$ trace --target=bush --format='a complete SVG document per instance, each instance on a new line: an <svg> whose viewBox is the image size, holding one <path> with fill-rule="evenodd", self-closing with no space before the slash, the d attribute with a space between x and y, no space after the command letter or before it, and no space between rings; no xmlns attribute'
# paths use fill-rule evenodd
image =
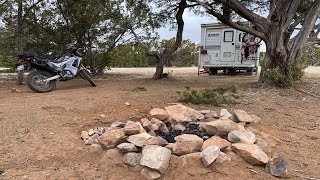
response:
<svg viewBox="0 0 320 180"><path fill-rule="evenodd" d="M279 68L269 69L268 69L264 72L266 72L267 79L271 85L282 88L286 88L290 87L297 81L301 80L301 79L304 75L304 70L308 67L309 63L309 58L306 56L304 56L304 53L300 53L300 54L295 61L295 62L290 65L289 64L287 75L285 75ZM264 67L262 66L262 68L266 68Z"/></svg>
<svg viewBox="0 0 320 180"><path fill-rule="evenodd" d="M232 86L225 87L221 87L210 89L194 90L189 87L186 87L186 90L181 92L180 91L176 92L179 94L180 98L180 102L196 104L210 104L216 106L220 106L226 104L236 104L240 102L240 96L238 95L238 91L236 86L232 85Z"/></svg>

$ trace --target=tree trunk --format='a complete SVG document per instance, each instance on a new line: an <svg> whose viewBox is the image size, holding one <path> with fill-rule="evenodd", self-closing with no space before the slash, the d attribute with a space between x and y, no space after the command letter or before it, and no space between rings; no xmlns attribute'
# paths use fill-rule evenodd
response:
<svg viewBox="0 0 320 180"><path fill-rule="evenodd" d="M23 11L23 7L22 0L18 0L18 25L17 29L18 41L18 49L19 53L23 52L24 48L23 37L23 14L22 16Z"/></svg>
<svg viewBox="0 0 320 180"><path fill-rule="evenodd" d="M157 80L163 78L163 74L164 66L166 62L166 58L161 56L162 57L155 57L159 63L158 64L156 68L156 71L153 77L153 79Z"/></svg>

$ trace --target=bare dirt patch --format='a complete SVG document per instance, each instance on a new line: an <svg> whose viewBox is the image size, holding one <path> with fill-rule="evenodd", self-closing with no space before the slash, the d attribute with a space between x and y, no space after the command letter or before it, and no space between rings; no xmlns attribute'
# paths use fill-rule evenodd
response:
<svg viewBox="0 0 320 180"><path fill-rule="evenodd" d="M257 77L245 76L212 76L202 75L198 78L196 72L177 74L172 78L155 81L148 78L153 75L136 72L112 73L103 78L97 80L98 87L92 88L88 82L78 79L57 84L57 89L49 93L39 94L33 92L25 86L16 86L13 81L0 81L0 170L5 171L0 179L103 179L142 179L139 168L130 168L122 163L122 158L117 156L109 157L106 152L89 146L85 146L80 138L80 131L99 126L107 126L116 121L139 120L147 115L150 110L155 107L163 108L171 103L176 103L179 97L175 92L183 90L187 86L196 89L235 84L244 95L242 103L225 107L230 110L242 109L257 115L262 119L262 123L251 125L255 128L281 140L273 151L283 153L288 161L293 175L292 179L301 179L301 177L320 178L320 123L319 98L294 89L280 89L260 87L256 85ZM264 167L252 166L239 157L234 156L232 161L221 165L204 168L201 162L194 162L183 168L179 159L172 159L165 179L202 179L206 178L231 179L273 179L274 177L264 171ZM302 80L304 81L296 86L306 92L320 96L319 90L320 86L319 76L313 75ZM187 105L193 108L218 110L222 108L208 105ZM10 93L12 87L22 91L22 93ZM144 87L145 91L136 91L137 87ZM106 114L105 118L98 118L100 114ZM124 104L130 102L130 107Z"/></svg>

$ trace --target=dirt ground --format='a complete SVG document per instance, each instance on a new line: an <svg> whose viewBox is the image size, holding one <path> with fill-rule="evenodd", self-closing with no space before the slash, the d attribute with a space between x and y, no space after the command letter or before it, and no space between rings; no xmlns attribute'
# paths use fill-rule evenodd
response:
<svg viewBox="0 0 320 180"><path fill-rule="evenodd" d="M320 179L320 75L316 73L309 73L307 77L293 89L281 89L266 87L261 87L256 84L257 78L253 76L209 76L205 74L198 77L194 71L180 73L176 69L170 78L156 81L150 79L150 74L142 74L134 70L121 72L113 69L103 78L96 78L98 86L93 88L86 81L79 79L66 82L58 82L55 90L49 93L42 94L34 93L24 85L16 86L13 81L0 79L0 171L4 172L0 179L144 179L140 174L141 167L130 168L122 163L119 155L109 156L103 150L84 145L80 137L80 132L94 127L110 125L114 121L140 120L140 118L147 117L150 110L155 107L163 108L178 101L177 91L181 91L187 86L195 89L216 87L220 85L236 84L244 96L241 104L226 106L227 110L242 109L261 117L262 122L250 126L279 139L279 143L271 152L281 152L288 161L291 169L292 179ZM172 158L168 170L162 179L238 179L276 179L264 171L263 167L253 166L236 156L232 156L233 161L204 168L199 161L189 162L184 168L178 158ZM218 110L222 108L208 105L186 105L198 110L205 109ZM22 93L10 93L12 87L22 91ZM144 87L147 91L136 91L138 86ZM99 114L105 114L106 118L99 118ZM130 102L131 106L125 106L126 102Z"/></svg>

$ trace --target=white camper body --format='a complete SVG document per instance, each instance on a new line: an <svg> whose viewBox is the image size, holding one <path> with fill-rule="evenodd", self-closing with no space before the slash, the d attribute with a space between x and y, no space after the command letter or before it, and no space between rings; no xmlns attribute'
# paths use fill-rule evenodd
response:
<svg viewBox="0 0 320 180"><path fill-rule="evenodd" d="M217 70L224 70L224 72L234 72L238 70L245 70L251 73L256 71L258 65L259 55L259 46L255 46L255 49L253 49L253 45L246 49L249 45L242 42L244 37L254 37L246 33L232 28L228 26L224 25L220 23L216 23L212 24L201 24L201 42L199 52L199 61L198 66L200 72L200 68L208 69L210 74L217 74Z"/></svg>

